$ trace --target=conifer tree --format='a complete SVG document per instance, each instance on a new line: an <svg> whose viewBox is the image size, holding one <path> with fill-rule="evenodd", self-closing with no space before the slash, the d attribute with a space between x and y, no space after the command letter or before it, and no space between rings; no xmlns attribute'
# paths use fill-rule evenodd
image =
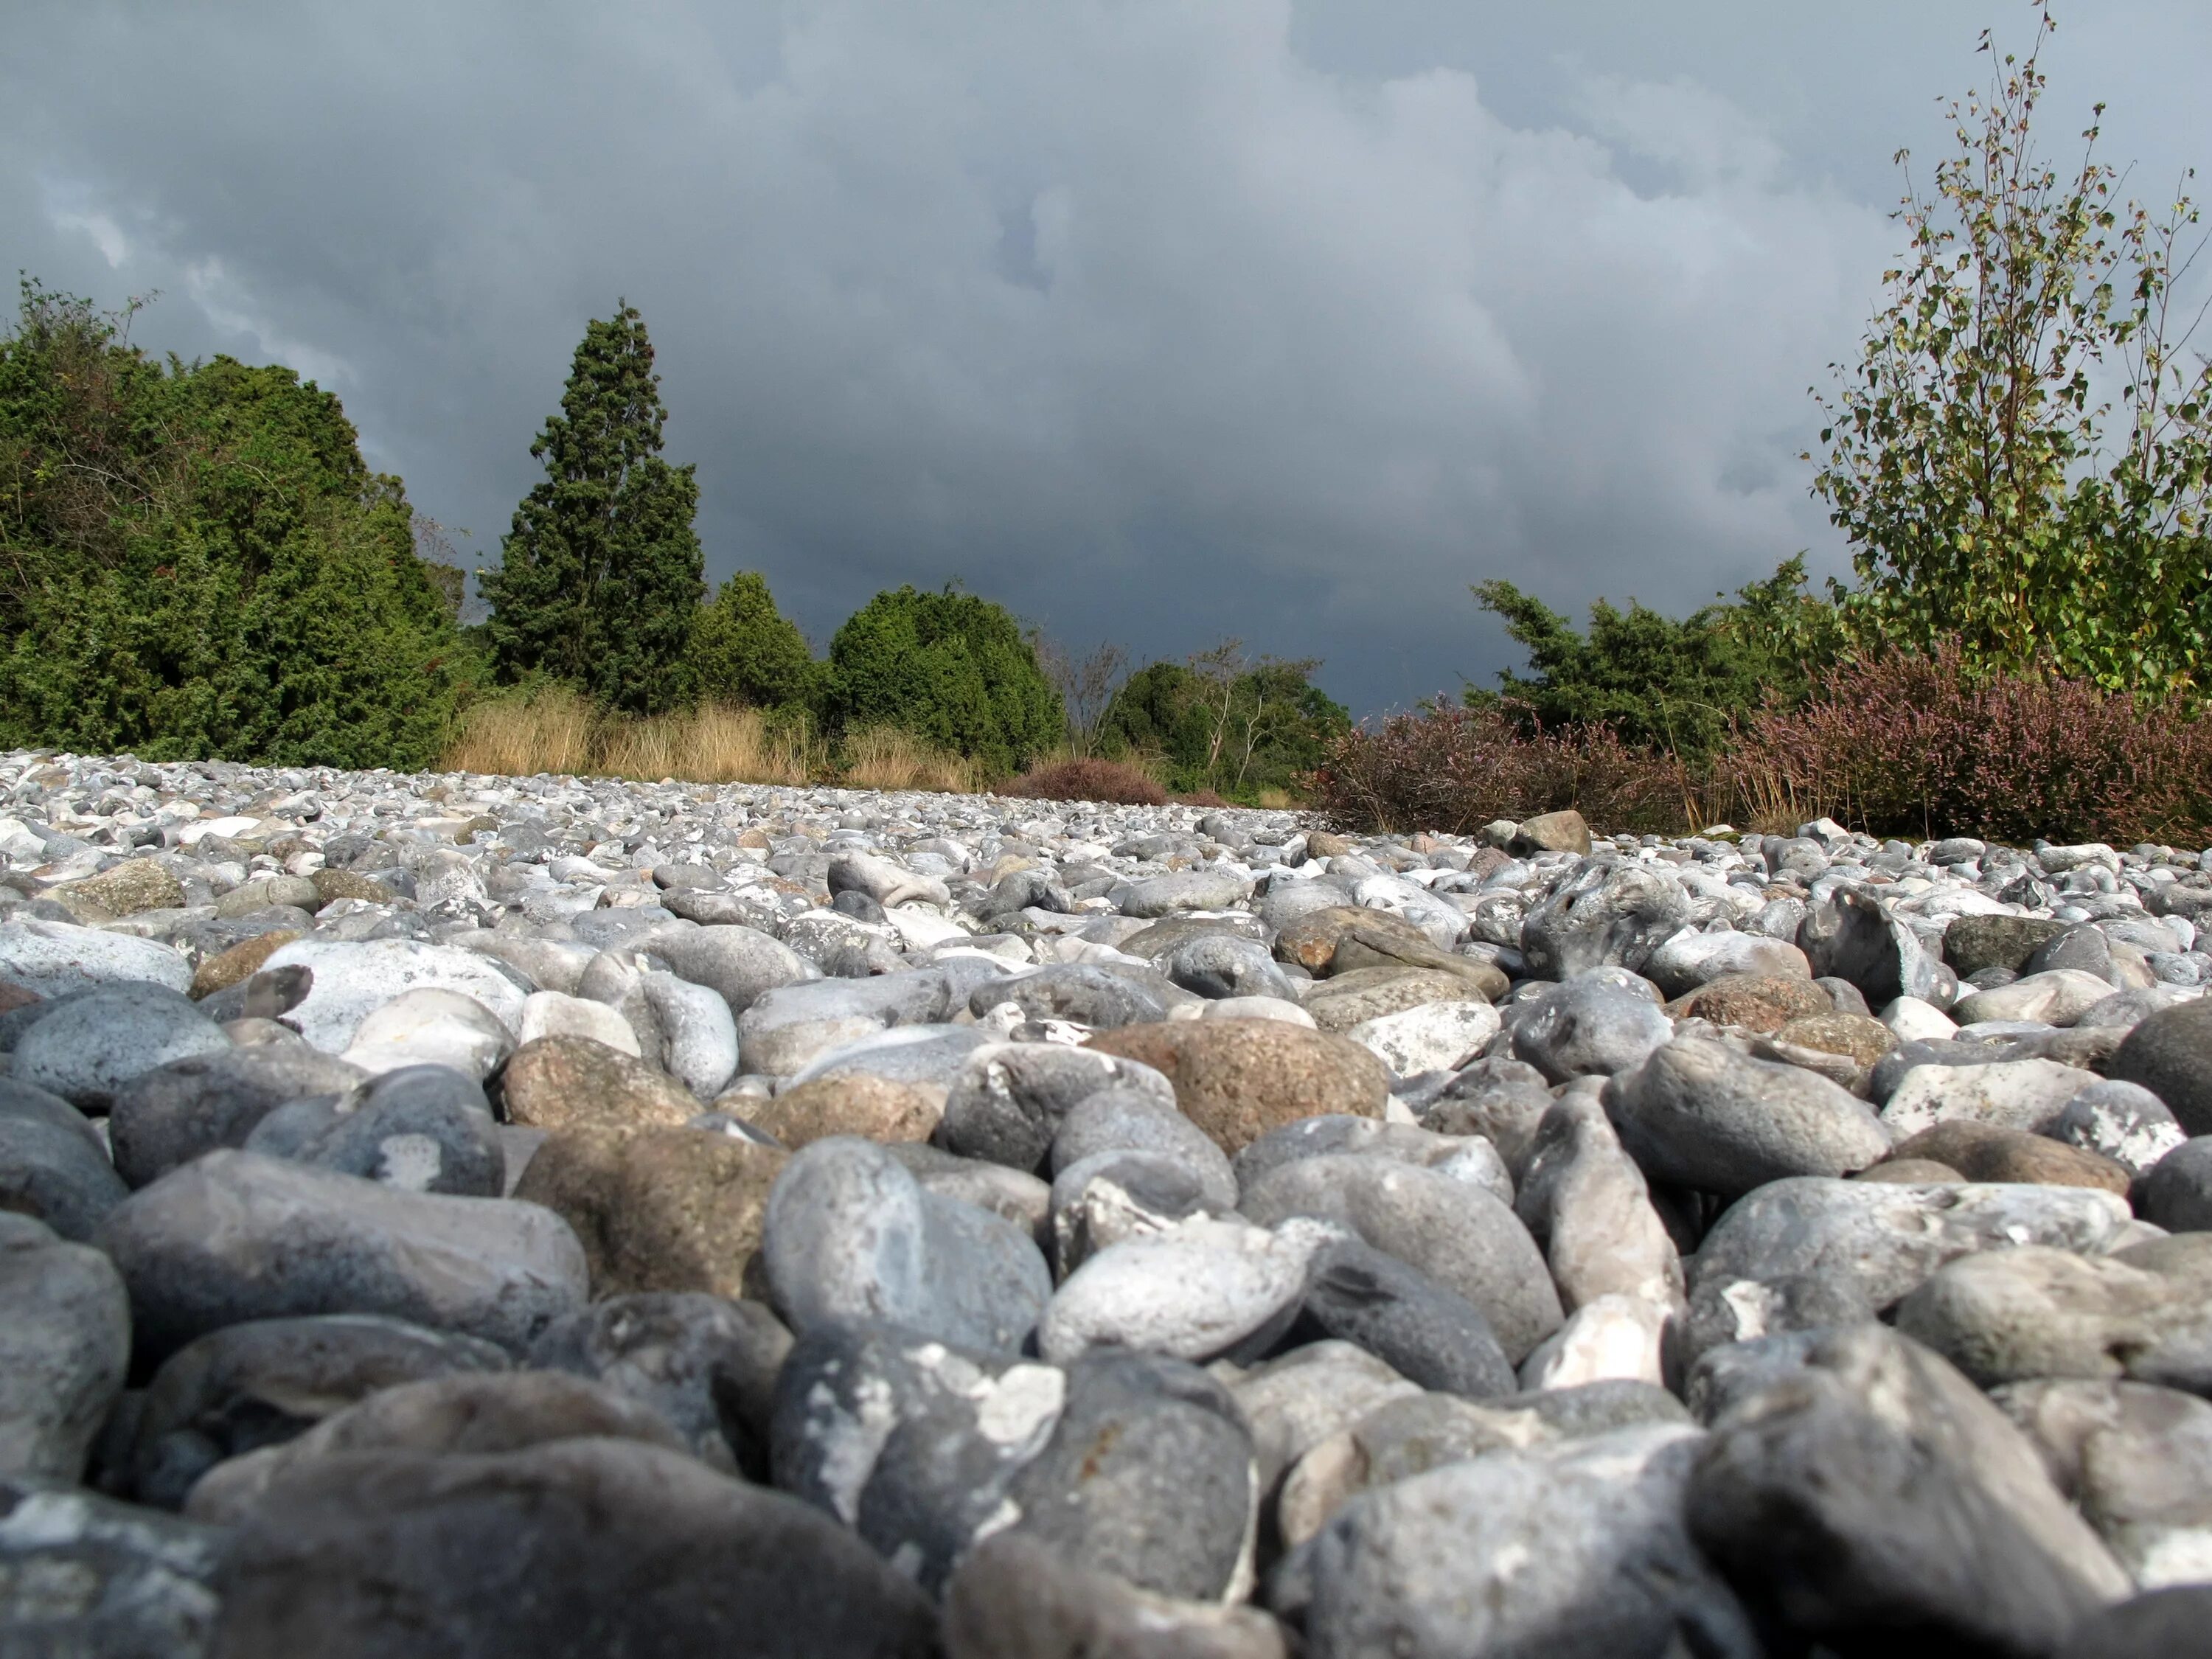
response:
<svg viewBox="0 0 2212 1659"><path fill-rule="evenodd" d="M604 707L634 713L656 713L684 702L690 693L686 652L704 589L702 555L693 526L698 492L692 466L672 467L660 455L666 410L659 400L653 349L640 313L620 301L612 319L592 321L575 353L558 415L549 418L530 453L544 464L546 476L518 506L498 570L482 573L482 588L491 606L488 631L496 669L505 679L539 674L576 685Z"/></svg>

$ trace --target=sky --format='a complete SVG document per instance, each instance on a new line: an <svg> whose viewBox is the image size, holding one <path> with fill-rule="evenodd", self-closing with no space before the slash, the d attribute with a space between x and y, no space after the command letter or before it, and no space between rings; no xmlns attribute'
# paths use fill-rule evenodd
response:
<svg viewBox="0 0 2212 1659"><path fill-rule="evenodd" d="M342 398L372 465L395 472L473 563L493 562L584 325L625 297L644 313L662 371L669 459L696 465L708 578L757 568L818 647L878 587L961 580L1066 644L1173 659L1237 635L1255 653L1323 659L1316 680L1363 716L1490 678L1519 657L1468 586L1501 576L1576 615L1601 593L1685 612L1805 549L1816 573L1844 570L1848 556L1808 488L1828 364L1851 356L1896 252L1899 147L1931 164L1948 138L1940 101L1985 79L1980 31L2024 49L2034 15L2021 0L638 0L620 8L554 0L222 1L12 0L0 58L0 264L108 305L158 291L131 336L155 350L287 362ZM2101 153L2157 200L2212 151L2212 8L2195 0L2062 0L2042 131L2070 160L2093 102L2108 103Z"/></svg>

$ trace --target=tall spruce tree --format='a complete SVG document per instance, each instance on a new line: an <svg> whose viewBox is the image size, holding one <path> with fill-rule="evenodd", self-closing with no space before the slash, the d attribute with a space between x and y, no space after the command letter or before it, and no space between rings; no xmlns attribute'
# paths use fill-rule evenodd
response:
<svg viewBox="0 0 2212 1659"><path fill-rule="evenodd" d="M507 680L538 673L576 685L603 707L643 714L686 702L692 690L686 652L704 591L702 554L693 525L698 492L692 466L672 467L660 455L666 410L659 399L652 347L640 313L622 301L612 319L591 321L574 357L559 415L550 417L530 451L547 473L516 509L499 570L482 573L482 588L491 606L488 631L496 669Z"/></svg>

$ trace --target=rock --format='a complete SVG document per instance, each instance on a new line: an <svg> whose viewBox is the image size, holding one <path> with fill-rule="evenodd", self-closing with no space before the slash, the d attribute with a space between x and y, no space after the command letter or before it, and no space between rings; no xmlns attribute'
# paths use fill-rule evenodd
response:
<svg viewBox="0 0 2212 1659"><path fill-rule="evenodd" d="M2112 1160L2133 1173L2145 1170L2185 1142L2185 1137L2170 1111L2159 1097L2138 1084L2106 1080L2087 1086L2073 1097L2048 1127L2051 1138Z"/></svg>
<svg viewBox="0 0 2212 1659"><path fill-rule="evenodd" d="M212 1586L227 1536L222 1530L46 1482L0 1477L0 1627L10 1652L32 1659L191 1659L204 1652L219 1607Z"/></svg>
<svg viewBox="0 0 2212 1659"><path fill-rule="evenodd" d="M1291 1659L1282 1627L1263 1612L1249 1607L1222 1607L1152 1595L1106 1573L1092 1571L1018 1533L994 1534L969 1553L946 1587L944 1635L949 1659Z"/></svg>
<svg viewBox="0 0 2212 1659"><path fill-rule="evenodd" d="M305 936L299 929L278 928L245 939L202 960L193 973L188 993L196 1002L245 982L265 965L269 957L285 945Z"/></svg>
<svg viewBox="0 0 2212 1659"><path fill-rule="evenodd" d="M1758 934L1731 931L1700 933L1685 929L1665 940L1651 955L1642 970L1669 1000L1680 997L1721 977L1811 979L1807 957L1795 945Z"/></svg>
<svg viewBox="0 0 2212 1659"><path fill-rule="evenodd" d="M518 1352L556 1317L582 1304L587 1291L583 1253L564 1222L532 1204L411 1194L332 1172L227 1150L210 1152L138 1191L109 1214L97 1237L130 1289L135 1352L150 1364L207 1332L250 1320L336 1313L374 1313L484 1338Z"/></svg>
<svg viewBox="0 0 2212 1659"><path fill-rule="evenodd" d="M1998 1390L1992 1398L2035 1445L2060 1492L2075 1503L2141 1588L2201 1582L2212 1534L2212 1404L2175 1390L2135 1382L2053 1380L2019 1383Z"/></svg>
<svg viewBox="0 0 2212 1659"><path fill-rule="evenodd" d="M1396 1076L1411 1076L1425 1072L1453 1070L1476 1056L1499 1030L1499 1015L1486 1002L1453 1000L1419 1006L1366 1020L1349 1029L1344 1035L1372 1051Z"/></svg>
<svg viewBox="0 0 2212 1659"><path fill-rule="evenodd" d="M2212 1615L2212 1586L2192 1582L2150 1591L2108 1607L2078 1623L2059 1651L2060 1659L2160 1659L2189 1652L2191 1644L2199 1639Z"/></svg>
<svg viewBox="0 0 2212 1659"><path fill-rule="evenodd" d="M1325 1236L1320 1228L1292 1223L1274 1230L1197 1214L1160 1231L1128 1236L1087 1257L1051 1297L1038 1329L1039 1351L1047 1360L1065 1364L1100 1347L1116 1346L1197 1362L1267 1343L1295 1318L1312 1253Z"/></svg>
<svg viewBox="0 0 2212 1659"><path fill-rule="evenodd" d="M1837 1012L1796 1018L1786 1023L1772 1034L1778 1042L1844 1056L1861 1066L1870 1067L1898 1045L1898 1038L1889 1028L1868 1016Z"/></svg>
<svg viewBox="0 0 2212 1659"><path fill-rule="evenodd" d="M1910 1629L1966 1652L2051 1653L2070 1626L2128 1592L2126 1574L2051 1485L2033 1452L2002 1414L1938 1357L1880 1326L1857 1325L1814 1344L1804 1368L1743 1402L1723 1419L1698 1457L1686 1496L1689 1530L1741 1595L1793 1636L1848 1652Z"/></svg>
<svg viewBox="0 0 2212 1659"><path fill-rule="evenodd" d="M926 1190L884 1150L855 1139L834 1138L816 1142L792 1158L770 1193L763 1247L763 1262L776 1305L801 1335L830 1321L885 1318L942 1340L984 1351L1018 1352L1036 1328L1053 1290L1048 1268L1030 1238L994 1214Z"/></svg>
<svg viewBox="0 0 2212 1659"><path fill-rule="evenodd" d="M2087 1258L2063 1250L2028 1246L1962 1258L1948 1264L1904 1299L1896 1311L1897 1328L1942 1356L1983 1389L2039 1377L2169 1380L2173 1315L2178 1312L2174 1286L2160 1276L2112 1258Z"/></svg>
<svg viewBox="0 0 2212 1659"><path fill-rule="evenodd" d="M121 933L56 921L25 918L0 922L0 977L40 997L50 999L104 987L143 982L184 993L191 986L192 969L183 956L166 945Z"/></svg>
<svg viewBox="0 0 2212 1659"><path fill-rule="evenodd" d="M125 1196L128 1189L114 1169L99 1136L82 1114L59 1097L10 1079L0 1078L0 1212L15 1212L42 1222L64 1239L80 1243L88 1240L104 1215Z"/></svg>
<svg viewBox="0 0 2212 1659"><path fill-rule="evenodd" d="M1942 981L1941 963L1930 955L1911 929L1892 917L1871 895L1847 887L1812 907L1801 927L1797 941L1815 977L1838 976L1856 986L1871 1006L1883 1007L1902 996L1929 1000Z"/></svg>
<svg viewBox="0 0 2212 1659"><path fill-rule="evenodd" d="M1832 998L1808 978L1799 975L1728 975L1705 982L1684 994L1670 1008L1677 1018L1701 1018L1717 1024L1740 1027L1753 1031L1771 1033L1797 1019L1826 1016L1832 1012Z"/></svg>
<svg viewBox="0 0 2212 1659"><path fill-rule="evenodd" d="M303 1101L286 1105L264 1117L247 1138L244 1150L348 1173L408 1191L495 1198L506 1192L506 1156L483 1091L463 1073L435 1065L407 1066L377 1076L334 1102Z"/></svg>
<svg viewBox="0 0 2212 1659"><path fill-rule="evenodd" d="M1579 812L1570 809L1541 814L1523 821L1516 827L1505 850L1517 858L1538 852L1564 852L1583 856L1589 855L1592 843L1589 827Z"/></svg>
<svg viewBox="0 0 2212 1659"><path fill-rule="evenodd" d="M187 902L184 887L173 873L151 859L138 859L116 866L95 876L68 883L50 890L55 897L65 894L94 905L114 917L127 917L149 910L180 908Z"/></svg>
<svg viewBox="0 0 2212 1659"><path fill-rule="evenodd" d="M1885 1006L1879 1018L1903 1044L1918 1042L1940 1042L1957 1036L1958 1024L1948 1015L1920 998L1902 997Z"/></svg>
<svg viewBox="0 0 2212 1659"><path fill-rule="evenodd" d="M2034 1133L1969 1120L1943 1121L1898 1144L1891 1154L1893 1159L1923 1159L1948 1166L1973 1182L2024 1182L2100 1188L2125 1198L2130 1183L2130 1171L2112 1160Z"/></svg>
<svg viewBox="0 0 2212 1659"><path fill-rule="evenodd" d="M1029 1020L1062 1019L1099 1030L1165 1019L1170 1002L1161 992L1177 989L1166 981L1158 988L1132 972L1086 963L1052 964L978 987L970 1000L970 1011L981 1015L994 1006L1011 1001Z"/></svg>
<svg viewBox="0 0 2212 1659"><path fill-rule="evenodd" d="M1162 969L1176 986L1210 1000L1232 996L1261 995L1296 998L1294 985L1276 964L1268 945L1261 941L1230 935L1212 935L1188 939L1161 961Z"/></svg>
<svg viewBox="0 0 2212 1659"><path fill-rule="evenodd" d="M1832 1083L1798 1067L1753 1060L1709 1039L1685 1036L1656 1050L1644 1065L1608 1085L1607 1105L1626 1150L1651 1179L1735 1197L1775 1181L1798 1176L1841 1176L1879 1161L1890 1149L1890 1136L1869 1107Z"/></svg>
<svg viewBox="0 0 2212 1659"><path fill-rule="evenodd" d="M1280 924L1273 947L1279 960L1297 963L1323 981L1358 970L1417 969L1450 975L1474 987L1486 1000L1504 994L1505 977L1494 967L1441 949L1419 925L1389 912L1339 903L1300 913Z"/></svg>
<svg viewBox="0 0 2212 1659"><path fill-rule="evenodd" d="M617 1010L603 1003L550 990L540 990L526 998L516 1036L523 1046L543 1038L558 1036L588 1039L639 1059L642 1050L635 1030Z"/></svg>
<svg viewBox="0 0 2212 1659"><path fill-rule="evenodd" d="M919 875L892 860L854 850L833 855L828 866L827 879L830 892L857 891L865 893L885 908L913 900L939 904L949 902L949 894L942 882Z"/></svg>
<svg viewBox="0 0 2212 1659"><path fill-rule="evenodd" d="M354 1659L420 1654L420 1632L434 1629L445 1650L492 1659L710 1651L742 1629L748 1653L802 1659L923 1659L934 1647L934 1614L921 1594L830 1520L794 1499L728 1479L678 1452L626 1440L565 1440L502 1455L436 1456L397 1453L323 1459L273 1489L241 1528L222 1570L222 1616L210 1659L292 1652ZM495 1582L532 1585L526 1598L489 1591L485 1578L496 1563Z"/></svg>
<svg viewBox="0 0 2212 1659"><path fill-rule="evenodd" d="M341 1058L373 1074L424 1065L452 1069L479 1083L514 1050L514 1038L491 1012L471 997L434 986L404 993L364 1017Z"/></svg>
<svg viewBox="0 0 2212 1659"><path fill-rule="evenodd" d="M1944 1121L1969 1121L2040 1133L2051 1127L2069 1102L2098 1080L2095 1074L2042 1058L1978 1064L1917 1066L1907 1072L1882 1109L1882 1121L1900 1137L1911 1136Z"/></svg>
<svg viewBox="0 0 2212 1659"><path fill-rule="evenodd" d="M854 1136L878 1143L927 1141L942 1120L945 1104L928 1088L863 1073L839 1073L789 1088L768 1101L726 1095L716 1107L736 1112L793 1151L830 1136Z"/></svg>
<svg viewBox="0 0 2212 1659"><path fill-rule="evenodd" d="M132 1344L130 1309L121 1280L106 1255L91 1248L66 1241L30 1217L0 1213L0 1304L10 1311L0 1328L0 1476L74 1483L82 1477L89 1449L122 1387ZM0 1595L4 1595L5 1571L0 1568Z"/></svg>
<svg viewBox="0 0 2212 1659"><path fill-rule="evenodd" d="M1166 1154L1132 1150L1103 1152L1070 1165L1056 1176L1051 1189L1051 1255L1056 1274L1063 1279L1091 1255L1125 1238L1160 1234L1186 1218L1229 1206L1210 1206L1201 1180L1188 1166Z"/></svg>
<svg viewBox="0 0 2212 1659"><path fill-rule="evenodd" d="M2067 968L2027 975L1994 988L1978 991L1960 1000L1952 1014L1962 1025L1987 1021L2035 1020L2058 1026L2070 1025L2096 1004L2115 994L2113 986L2101 976Z"/></svg>
<svg viewBox="0 0 2212 1659"><path fill-rule="evenodd" d="M1218 999L1205 1004L1200 1017L1210 1019L1228 1018L1265 1019L1300 1025L1309 1029L1319 1029L1314 1017L1297 1003L1268 995Z"/></svg>
<svg viewBox="0 0 2212 1659"><path fill-rule="evenodd" d="M1174 1106L1176 1093L1167 1078L1140 1060L1121 1058L1101 1048L1077 1048L1047 1043L984 1044L966 1056L952 1082L934 1139L949 1152L1032 1172L1042 1168L1065 1115L1089 1097L1109 1089L1139 1093L1163 1106Z"/></svg>
<svg viewBox="0 0 2212 1659"><path fill-rule="evenodd" d="M1694 1264L1686 1352L1692 1355L1721 1342L1742 1341L1820 1325L1866 1321L1891 1308L1946 1263L1975 1251L2037 1243L2093 1254L2106 1249L2130 1222L2124 1201L2099 1188L2006 1185L1911 1186L1808 1177L1768 1183L1731 1206L1705 1236Z"/></svg>
<svg viewBox="0 0 2212 1659"><path fill-rule="evenodd" d="M1054 1176L1095 1156L1113 1152L1140 1152L1168 1158L1188 1172L1207 1206L1219 1211L1235 1207L1238 1193L1237 1180L1224 1153L1170 1102L1144 1089L1115 1087L1090 1095L1062 1116L1049 1152L1049 1167Z"/></svg>
<svg viewBox="0 0 2212 1659"><path fill-rule="evenodd" d="M1276 1510L1284 1543L1293 1547L1309 1540L1327 1519L1354 1495L1492 1451L1529 1446L1554 1437L1534 1412L1479 1406L1441 1394L1397 1395L1369 1410L1349 1426L1310 1443L1285 1477Z"/></svg>
<svg viewBox="0 0 2212 1659"><path fill-rule="evenodd" d="M1531 1352L1521 1368L1520 1381L1522 1388L1535 1390L1576 1387L1604 1381L1635 1381L1658 1386L1662 1382L1662 1346L1668 1316L1666 1308L1640 1297L1610 1294L1589 1299L1573 1310L1565 1325Z"/></svg>
<svg viewBox="0 0 2212 1659"><path fill-rule="evenodd" d="M736 1073L739 1050L736 1024L727 1005L717 992L665 973L653 972L643 975L642 990L660 1038L658 1057L663 1067L701 1098L712 1098Z"/></svg>
<svg viewBox="0 0 2212 1659"><path fill-rule="evenodd" d="M2212 1136L2189 1139L2142 1172L2131 1189L2135 1208L2142 1218L2176 1233L2212 1231Z"/></svg>
<svg viewBox="0 0 2212 1659"><path fill-rule="evenodd" d="M2001 915L1965 915L1954 918L1944 934L1943 957L1963 981L1992 966L2021 973L2037 948L2066 931L2066 924L2051 920Z"/></svg>
<svg viewBox="0 0 2212 1659"><path fill-rule="evenodd" d="M2200 1000L2149 1014L2134 1026L2105 1069L2112 1079L2138 1084L2152 1091L2167 1106L2186 1134L2212 1133L2212 1000Z"/></svg>
<svg viewBox="0 0 2212 1659"><path fill-rule="evenodd" d="M1625 1151L1601 1105L1594 1099L1569 1096L1551 1107L1540 1123L1514 1203L1516 1213L1547 1255L1547 1261L1567 1312L1605 1296L1626 1295L1662 1310L1678 1308L1685 1298L1684 1278L1677 1251L1653 1205L1642 1172Z"/></svg>
<svg viewBox="0 0 2212 1659"><path fill-rule="evenodd" d="M769 934L748 926L712 925L691 927L662 927L645 935L644 948L667 963L678 977L717 994L732 1016L741 1015L769 991L818 979L819 969Z"/></svg>
<svg viewBox="0 0 2212 1659"><path fill-rule="evenodd" d="M373 1393L398 1384L462 1371L503 1371L511 1364L507 1352L489 1342L374 1316L337 1316L266 1320L226 1327L188 1343L164 1362L149 1385L124 1463L128 1491L140 1501L167 1509L180 1509L193 1485L215 1464L285 1442Z"/></svg>
<svg viewBox="0 0 2212 1659"><path fill-rule="evenodd" d="M161 986L117 985L88 992L57 1006L28 1030L16 1045L10 1075L19 1082L49 1091L87 1109L109 1108L122 1085L156 1067L229 1048L229 1039L186 998Z"/></svg>
<svg viewBox="0 0 2212 1659"><path fill-rule="evenodd" d="M548 1207L568 1224L581 1243L593 1292L600 1295L649 1291L702 1291L734 1297L744 1293L763 1239L769 1194L788 1159L777 1149L699 1130L655 1125L639 1128L577 1127L554 1133L535 1154L514 1192L516 1198Z"/></svg>
<svg viewBox="0 0 2212 1659"><path fill-rule="evenodd" d="M1618 965L1639 973L1656 948L1688 922L1689 897L1675 878L1649 866L1597 859L1528 913L1522 927L1522 947L1534 977L1564 980L1601 965Z"/></svg>
<svg viewBox="0 0 2212 1659"><path fill-rule="evenodd" d="M1238 1154L1232 1165L1241 1189L1249 1191L1272 1170L1296 1160L1341 1153L1357 1153L1430 1169L1486 1188L1504 1203L1512 1201L1512 1182L1490 1144L1468 1137L1443 1135L1411 1125L1341 1115L1308 1118L1271 1132Z"/></svg>
<svg viewBox="0 0 2212 1659"><path fill-rule="evenodd" d="M699 1111L697 1100L676 1079L615 1048L586 1037L545 1036L522 1045L508 1060L498 1080L499 1096L508 1121L554 1133L580 1127L605 1128L681 1127Z"/></svg>
<svg viewBox="0 0 2212 1659"><path fill-rule="evenodd" d="M118 1090L107 1120L116 1168L129 1186L143 1187L170 1170L218 1147L241 1148L259 1121L284 1103L318 1096L343 1096L364 1079L363 1072L349 1063L295 1042L292 1046L226 1047L143 1073Z"/></svg>
<svg viewBox="0 0 2212 1659"><path fill-rule="evenodd" d="M1247 1217L1271 1228L1299 1215L1346 1225L1370 1246L1401 1260L1473 1304L1486 1317L1509 1361L1516 1364L1564 1320L1558 1297L1534 1241L1507 1206L1486 1191L1440 1172L1360 1155L1339 1154L1297 1160L1273 1170L1244 1189L1242 1207Z"/></svg>
<svg viewBox="0 0 2212 1659"><path fill-rule="evenodd" d="M1751 1657L1762 1650L1748 1617L1692 1543L1682 1520L1682 1496L1703 1436L1684 1426L1650 1426L1454 1462L1362 1494L1344 1505L1277 1574L1272 1600L1301 1611L1312 1659L1387 1654L1424 1659L1468 1654L1660 1654L1692 1629L1702 1653Z"/></svg>
<svg viewBox="0 0 2212 1659"><path fill-rule="evenodd" d="M1252 1431L1255 1461L1261 1494L1271 1494L1287 1470L1319 1442L1353 1425L1385 1402L1418 1396L1419 1390L1379 1359L1353 1346L1337 1340L1303 1346L1230 1379L1231 1392Z"/></svg>
<svg viewBox="0 0 2212 1659"><path fill-rule="evenodd" d="M941 971L881 975L868 980L832 979L792 984L763 992L738 1020L742 1071L781 1078L794 1075L830 1051L896 1027L935 1024L967 1002L971 991L963 989L955 1005L953 987Z"/></svg>
<svg viewBox="0 0 2212 1659"><path fill-rule="evenodd" d="M1310 1260L1299 1329L1356 1346L1420 1389L1478 1400L1512 1392L1516 1376L1486 1318L1472 1303L1396 1258L1348 1237L1326 1241Z"/></svg>
<svg viewBox="0 0 2212 1659"><path fill-rule="evenodd" d="M1228 908L1252 894L1251 880L1227 871L1190 870L1172 872L1135 883L1119 895L1119 907L1123 915L1148 918L1164 917L1194 911L1216 911Z"/></svg>
<svg viewBox="0 0 2212 1659"><path fill-rule="evenodd" d="M1965 1183L1966 1177L1951 1166L1931 1159L1899 1158L1893 1154L1881 1162L1854 1174L1852 1180L1911 1185Z"/></svg>
<svg viewBox="0 0 2212 1659"><path fill-rule="evenodd" d="M2016 969L2023 978L2038 976L2053 970L2079 970L2113 984L2114 960L2109 939L2092 923L2075 923L2041 942Z"/></svg>
<svg viewBox="0 0 2212 1659"><path fill-rule="evenodd" d="M1583 1075L1609 1076L1635 1068L1673 1036L1673 1024L1664 1012L1647 999L1592 975L1569 981L1538 1000L1512 1027L1514 1054L1536 1067L1547 1081L1557 1083Z"/></svg>
<svg viewBox="0 0 2212 1659"><path fill-rule="evenodd" d="M1176 1021L1099 1033L1090 1043L1093 1051L1139 1061L1168 1077L1180 1109L1231 1156L1271 1128L1309 1116L1334 1114L1381 1118L1389 1080L1382 1063L1366 1048L1343 1037L1273 1022L1230 1021L1204 1022Z"/></svg>
<svg viewBox="0 0 2212 1659"><path fill-rule="evenodd" d="M518 1027L526 991L479 953L401 938L343 945L308 939L283 946L268 959L264 975L294 967L307 969L312 980L306 998L287 1012L287 1018L312 1045L328 1053L341 1053L351 1043L364 1018L411 989L432 988L457 992L478 1002L510 1033Z"/></svg>
<svg viewBox="0 0 2212 1659"><path fill-rule="evenodd" d="M1484 988L1466 977L1432 969L1383 966L1350 970L1316 983L1299 1005L1318 1029L1342 1034L1370 1020L1410 1009L1451 1002L1487 1005Z"/></svg>

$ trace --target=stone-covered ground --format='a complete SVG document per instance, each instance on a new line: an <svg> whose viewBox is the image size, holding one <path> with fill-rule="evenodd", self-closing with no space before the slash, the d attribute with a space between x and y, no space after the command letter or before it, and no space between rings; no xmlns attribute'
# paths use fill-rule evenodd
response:
<svg viewBox="0 0 2212 1659"><path fill-rule="evenodd" d="M1462 838L1334 836L1290 814L782 789L272 770L15 755L0 775L0 1653L40 1656L928 1656L964 1659L1466 1659L1466 1656L2172 1655L2208 1651L2212 1571L2212 853L1873 842L1820 822L1790 836L1596 839L1570 813Z"/></svg>

